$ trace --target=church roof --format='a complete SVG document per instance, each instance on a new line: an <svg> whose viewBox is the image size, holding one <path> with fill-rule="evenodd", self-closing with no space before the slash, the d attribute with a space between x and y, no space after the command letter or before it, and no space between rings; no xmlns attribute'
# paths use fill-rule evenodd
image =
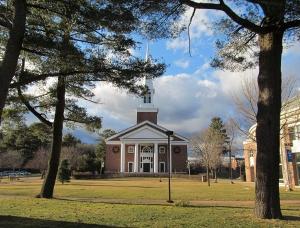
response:
<svg viewBox="0 0 300 228"><path fill-rule="evenodd" d="M147 120L142 122L124 130L106 139L107 143L115 141L119 141L123 139L135 138L136 139L143 139L154 138L167 139L166 131L168 131L168 129L153 123ZM175 133L174 133L172 137L172 141L187 143L190 141L186 138ZM148 134L146 136L145 134L146 130Z"/></svg>

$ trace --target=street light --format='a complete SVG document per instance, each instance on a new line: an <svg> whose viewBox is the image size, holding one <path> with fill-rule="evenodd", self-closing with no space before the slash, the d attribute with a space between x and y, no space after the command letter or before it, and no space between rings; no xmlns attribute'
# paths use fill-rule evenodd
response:
<svg viewBox="0 0 300 228"><path fill-rule="evenodd" d="M168 161L169 159L168 166L168 173L169 171L168 179L168 183L169 197L167 201L169 203L173 203L173 201L171 199L171 187L170 183L171 175L171 157L170 142L170 136L174 135L173 134L173 131L166 131L166 135L168 136L168 159L169 157Z"/></svg>

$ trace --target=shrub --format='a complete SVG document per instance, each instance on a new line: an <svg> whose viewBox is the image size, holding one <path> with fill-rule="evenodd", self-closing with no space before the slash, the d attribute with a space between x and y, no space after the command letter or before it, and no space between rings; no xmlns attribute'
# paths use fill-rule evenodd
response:
<svg viewBox="0 0 300 228"><path fill-rule="evenodd" d="M66 159L62 160L62 161L60 165L58 176L58 180L62 182L63 185L65 181L66 182L70 181L71 172L69 167L69 163L67 159Z"/></svg>

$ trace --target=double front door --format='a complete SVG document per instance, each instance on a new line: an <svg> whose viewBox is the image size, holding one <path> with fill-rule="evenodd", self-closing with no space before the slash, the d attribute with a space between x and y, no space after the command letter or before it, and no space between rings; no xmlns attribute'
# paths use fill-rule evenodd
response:
<svg viewBox="0 0 300 228"><path fill-rule="evenodd" d="M151 172L151 164L149 163L143 163L143 172Z"/></svg>

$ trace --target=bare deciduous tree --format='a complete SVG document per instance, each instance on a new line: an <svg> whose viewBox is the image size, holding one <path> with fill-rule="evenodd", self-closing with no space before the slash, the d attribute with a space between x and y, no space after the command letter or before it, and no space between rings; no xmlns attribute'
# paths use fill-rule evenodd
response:
<svg viewBox="0 0 300 228"><path fill-rule="evenodd" d="M8 168L13 170L14 172L16 168L21 168L22 162L23 164L23 159L21 155L21 154L16 151L7 151L9 152L2 153L0 159L0 167L3 168Z"/></svg>
<svg viewBox="0 0 300 228"><path fill-rule="evenodd" d="M70 167L71 171L71 175L74 170L78 170L80 166L80 163L82 163L82 159L81 158L84 153L84 151L79 148L75 147L76 146L73 146L69 147L63 147L62 149L62 153L61 160L68 160L69 162Z"/></svg>
<svg viewBox="0 0 300 228"><path fill-rule="evenodd" d="M207 128L198 134L192 137L191 142L191 143L195 157L197 157L200 163L206 167L206 170L208 186L210 186L210 174L209 176L210 169L214 167L218 162L222 153L223 147L219 146L223 143L224 140L222 136L217 132L210 128Z"/></svg>
<svg viewBox="0 0 300 228"><path fill-rule="evenodd" d="M33 159L29 160L30 161L26 164L26 168L37 169L40 171L41 175L41 179L43 179L45 175L46 169L47 171L49 157L50 153L50 150L46 148L42 147L41 146L34 154L34 155Z"/></svg>
<svg viewBox="0 0 300 228"><path fill-rule="evenodd" d="M257 106L259 91L257 83L256 78L247 76L243 78L241 82L241 88L240 93L233 93L232 96L233 101L241 119L239 121L233 120L232 124L237 128L244 134L249 137L253 140L256 141L255 137L251 136L248 131L249 127L254 125L257 121L256 117L257 115ZM297 79L293 76L288 76L283 78L282 85L282 90L281 94L282 102L281 112L286 109L289 104L289 100L295 95L296 91ZM281 130L286 121L284 121L288 116L281 116ZM300 102L299 105L300 108Z"/></svg>
<svg viewBox="0 0 300 228"><path fill-rule="evenodd" d="M236 121L232 118L231 118L225 123L225 127L227 135L226 141L227 145L227 149L229 154L229 178L231 182L232 183L233 183L232 178L232 159L233 146L235 142L238 132L237 133L238 128L236 126Z"/></svg>

